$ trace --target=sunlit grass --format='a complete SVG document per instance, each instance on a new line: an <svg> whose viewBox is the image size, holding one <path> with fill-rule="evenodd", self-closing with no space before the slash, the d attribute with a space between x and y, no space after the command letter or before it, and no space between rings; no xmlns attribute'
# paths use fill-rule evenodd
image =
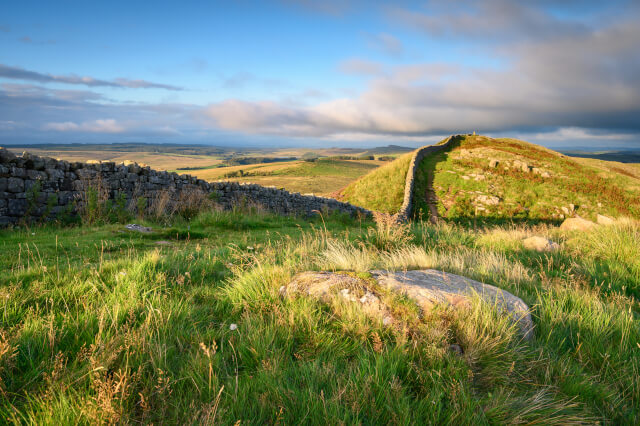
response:
<svg viewBox="0 0 640 426"><path fill-rule="evenodd" d="M63 228L53 226L0 232L1 265L0 276L0 416L12 423L169 423L174 424L243 423L538 423L543 424L636 423L640 414L640 307L632 285L637 277L638 222L627 220L586 233L564 232L552 227L488 227L477 230L454 224L414 224L407 230L378 229L373 222L332 217L310 221L240 211L204 213L189 221L176 218L169 228L147 221L157 232L150 235L123 233L121 225ZM282 298L279 291L296 273L307 270L367 271L380 268L395 270L436 268L502 287L529 303L535 323L535 339L523 341L513 324L476 299L469 310L421 312L399 296L383 295L400 321L388 327L348 303L327 304L307 297ZM544 235L562 244L556 253L538 253L522 249L521 240L530 235ZM448 349L453 344L461 346L461 356ZM170 241L171 245L156 245L158 239Z"/></svg>

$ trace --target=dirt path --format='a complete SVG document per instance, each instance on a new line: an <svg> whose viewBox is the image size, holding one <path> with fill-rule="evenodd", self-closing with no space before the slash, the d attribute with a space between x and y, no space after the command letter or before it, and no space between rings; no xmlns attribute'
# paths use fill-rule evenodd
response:
<svg viewBox="0 0 640 426"><path fill-rule="evenodd" d="M434 224L438 222L439 216L437 206L437 202L438 200L435 192L433 188L433 179L434 181L433 173L429 172L427 176L427 187L425 195L425 199L430 213L429 221Z"/></svg>

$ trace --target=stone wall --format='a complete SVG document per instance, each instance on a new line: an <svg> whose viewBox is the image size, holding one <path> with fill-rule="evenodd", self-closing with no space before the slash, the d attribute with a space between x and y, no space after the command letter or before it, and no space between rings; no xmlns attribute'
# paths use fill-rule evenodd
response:
<svg viewBox="0 0 640 426"><path fill-rule="evenodd" d="M458 135L454 135L447 138L445 142L435 145L431 145L420 148L415 151L407 172L404 191L404 197L402 206L395 216L398 221L403 222L408 221L413 212L413 202L416 173L421 162L426 156L431 154L449 149L454 144L458 137Z"/></svg>
<svg viewBox="0 0 640 426"><path fill-rule="evenodd" d="M132 162L117 164L113 162L96 162L80 163L35 156L28 153L18 156L0 147L0 227L23 221L31 222L42 219L52 219L64 214L76 214L84 205L88 188L92 188L107 199L135 207L140 201L148 207L158 200L163 199L167 206L178 206L194 194L204 194L223 209L229 209L242 204L255 205L279 214L308 216L320 212L334 212L370 215L368 210L329 198L294 193L270 187L232 182L207 182L192 176L153 170Z"/></svg>

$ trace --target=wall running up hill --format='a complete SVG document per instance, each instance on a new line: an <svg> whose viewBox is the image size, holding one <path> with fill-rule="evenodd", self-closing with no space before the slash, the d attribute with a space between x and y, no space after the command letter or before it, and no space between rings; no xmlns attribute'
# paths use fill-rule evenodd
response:
<svg viewBox="0 0 640 426"><path fill-rule="evenodd" d="M230 209L243 204L258 205L274 213L307 216L320 212L334 212L370 215L368 210L329 198L300 194L254 184L243 184L232 182L207 182L192 176L153 170L131 162L120 164L110 162L80 163L35 156L28 153L18 156L0 147L0 227L22 221L31 222L44 218L51 219L63 214L76 214L84 205L88 188L98 188L108 199L126 201L128 205L135 205L141 201L148 206L163 196L168 204L178 205L193 194L204 194L211 197L222 209Z"/></svg>
<svg viewBox="0 0 640 426"><path fill-rule="evenodd" d="M396 220L403 222L408 221L413 212L413 204L416 173L421 162L428 155L449 149L457 140L460 135L454 135L449 137L445 142L437 145L431 145L420 148L416 150L409 166L406 177L406 181L404 191L404 198L402 206L396 215Z"/></svg>

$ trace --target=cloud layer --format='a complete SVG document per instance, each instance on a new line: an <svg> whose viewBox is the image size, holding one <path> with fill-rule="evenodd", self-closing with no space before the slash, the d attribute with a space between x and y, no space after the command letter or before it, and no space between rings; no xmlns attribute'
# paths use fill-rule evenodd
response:
<svg viewBox="0 0 640 426"><path fill-rule="evenodd" d="M316 14L323 24L347 25L351 16L379 13L384 22L350 29L353 40L338 39L337 51L329 46L308 46L308 57L299 57L262 72L261 66L288 59L258 50L238 51L237 56L257 57L250 67L232 66L235 54L217 62L210 57L197 61L198 81L180 80L202 86L185 88L141 79L114 78L105 79L68 73L60 75L0 64L0 141L31 134L72 138L87 135L109 138L148 135L174 136L209 141L217 135L283 140L400 141L423 141L451 133L478 131L493 134L529 135L537 141L550 142L579 141L640 143L640 4L623 1L608 6L602 2L534 0L431 1L419 7L386 6L379 10L361 3L291 1L303 17ZM126 91L116 94L108 88L164 89L175 93ZM326 69L316 69L315 54L331 53ZM133 95L127 101L110 99L114 97Z"/></svg>
<svg viewBox="0 0 640 426"><path fill-rule="evenodd" d="M391 66L359 58L343 61L339 68L343 73L373 76L365 90L356 97L336 99L309 107L295 108L272 102L247 102L233 99L209 105L203 113L218 127L243 132L316 137L348 133L418 136L474 130L483 132L562 127L625 129L636 132L640 130L640 52L637 43L640 38L639 14L633 8L628 15L596 25L583 22L561 20L532 6L533 2L517 2L494 0L475 4L468 12L458 13L437 3L428 14L396 9L393 15L402 25L409 25L432 39L465 39L469 46L477 46L501 64L496 67L461 67L454 63L421 63Z"/></svg>
<svg viewBox="0 0 640 426"><path fill-rule="evenodd" d="M102 80L87 76L65 75L56 75L48 74L27 70L23 68L4 65L0 63L0 77L8 79L12 79L26 81L31 81L41 83L61 83L75 85L82 85L90 87L104 87L127 88L153 88L178 91L183 89L175 86L150 82L143 80L134 80L123 78L117 78L113 80Z"/></svg>

